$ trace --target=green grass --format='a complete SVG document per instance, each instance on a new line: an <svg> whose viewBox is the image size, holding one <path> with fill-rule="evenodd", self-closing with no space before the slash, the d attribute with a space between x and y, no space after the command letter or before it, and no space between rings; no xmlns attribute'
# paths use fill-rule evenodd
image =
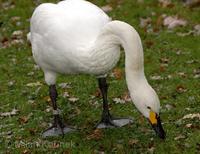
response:
<svg viewBox="0 0 200 154"><path fill-rule="evenodd" d="M77 127L81 130L64 136L64 138L60 137L44 139L41 138L41 133L52 119L51 112L46 112L46 108L50 106L46 98L48 95L48 88L44 82L43 74L41 70L34 69L34 62L31 53L31 49L27 42L17 45L13 45L3 48L2 42L6 39L10 42L12 32L21 29L24 33L23 39L26 40L26 34L29 30L29 19L34 9L38 5L33 1L21 0L15 1L9 0L6 2L12 2L16 7L7 9L0 8L0 41L0 113L8 112L15 108L20 111L18 114L10 117L0 117L0 153L42 153L46 152L53 153L97 153L100 151L107 153L152 153L188 153L198 153L200 150L200 123L198 119L190 119L179 121L184 115L192 113L199 113L200 109L200 85L199 78L194 78L194 70L200 68L200 36L190 36L181 37L176 34L178 32L187 32L193 28L193 26L200 23L199 13L200 8L191 9L184 7L180 1L173 1L175 7L171 8L162 8L158 6L157 1L151 0L144 0L144 4L139 4L134 0L126 0L122 1L121 6L117 7L116 0L109 0L113 7L113 11L109 13L112 18L125 21L135 27L141 36L144 47L145 69L146 76L159 95L162 107L161 112L161 117L168 137L163 141L157 137L151 129L148 123L136 109L132 103L120 104L114 104L111 99L122 96L127 89L124 77L120 80L110 77L108 79L110 84L109 93L109 99L111 103L112 112L116 115L130 116L134 117L135 121L132 125L122 128L117 129L103 130L100 138L94 139L88 139L101 115L101 98L93 98L89 97L96 92L97 86L95 77L86 75L74 76L60 76L57 83L67 82L71 83L72 89L58 89L59 95L58 103L63 112L63 116L66 122ZM167 28L155 25L157 19L161 14L172 15L178 15L188 21L187 27L176 28L171 33ZM152 17L152 28L160 28L157 33L152 32L146 33L143 28L139 28L140 18ZM79 101L75 103L71 103L62 97L63 91L68 91L71 96L78 97ZM160 67L160 58L169 58L168 66L163 70ZM149 76L159 75L162 77L172 76L172 79L158 80L151 80ZM124 70L124 53L116 67ZM102 6L106 4L106 0L91 0L97 5ZM27 83L34 83L39 82L43 85L34 87L27 87ZM180 93L176 91L178 86L184 86L187 91ZM19 16L20 18L18 25L10 19L14 16ZM181 77L177 72L184 72L187 77ZM130 140L137 140L137 144L130 144ZM147 46L149 41L154 42L151 47ZM186 124L192 124L193 127L187 129ZM169 111L166 107L166 105L173 106ZM174 139L180 135L185 136L180 139ZM7 0L0 0L1 6ZM97 101L100 104L94 105L91 102ZM76 107L81 111L78 115ZM156 16L150 16L153 11ZM194 63L187 63L193 59ZM33 75L29 74L31 72L35 73ZM34 103L29 103L31 99ZM54 0L48 0L49 3ZM29 117L28 120L23 119ZM4 134L9 133L9 135Z"/></svg>

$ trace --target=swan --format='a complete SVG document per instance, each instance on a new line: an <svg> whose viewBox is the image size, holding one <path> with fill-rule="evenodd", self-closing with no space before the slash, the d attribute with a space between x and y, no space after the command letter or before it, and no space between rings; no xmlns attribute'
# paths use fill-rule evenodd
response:
<svg viewBox="0 0 200 154"><path fill-rule="evenodd" d="M55 136L67 133L73 131L74 129L66 125L60 117L60 112L57 106L56 99L57 99L56 80L58 74L90 74L96 76L103 99L103 110L101 120L97 126L99 128L121 127L133 122L131 118L114 118L110 113L108 107L107 94L108 86L106 80L106 76L111 69L116 65L120 57L120 46L122 46L125 52L125 70L127 86L131 97L136 107L148 120L159 137L163 139L165 138L165 132L162 126L159 114L160 104L159 99L155 91L149 84L144 73L143 49L140 37L136 30L130 24L117 20L113 21L97 6L85 0L64 0L56 4L50 3L44 3L38 6L34 11L30 21L30 32L28 36L32 46L32 52L34 60L44 72L45 81L49 87L49 93L53 108L54 124L42 133L44 137L51 136Z"/></svg>

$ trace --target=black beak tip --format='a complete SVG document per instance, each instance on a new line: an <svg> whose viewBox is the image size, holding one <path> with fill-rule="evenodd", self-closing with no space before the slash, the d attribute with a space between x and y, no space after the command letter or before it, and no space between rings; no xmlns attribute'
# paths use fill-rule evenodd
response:
<svg viewBox="0 0 200 154"><path fill-rule="evenodd" d="M162 126L161 121L159 117L157 117L157 119L158 123L153 125L152 126L156 133L160 138L164 140L166 138L166 134Z"/></svg>

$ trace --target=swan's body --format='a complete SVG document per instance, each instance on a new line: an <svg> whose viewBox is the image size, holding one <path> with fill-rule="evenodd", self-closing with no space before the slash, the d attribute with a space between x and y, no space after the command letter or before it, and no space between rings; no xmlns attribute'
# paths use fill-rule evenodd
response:
<svg viewBox="0 0 200 154"><path fill-rule="evenodd" d="M118 46L111 46L105 44L102 48L95 48L98 42L97 38L101 31L104 27L110 20L108 16L100 9L88 2L80 0L66 0L68 1L63 1L57 4L43 4L38 7L35 11L31 20L32 25L31 28L31 40L33 47L33 56L36 61L44 71L45 73L52 74L56 73L73 74L82 73L100 75L105 74L114 67L119 58L120 51Z"/></svg>
<svg viewBox="0 0 200 154"><path fill-rule="evenodd" d="M99 8L89 2L82 0L67 0L57 3L59 4L53 4L49 3L43 4L36 8L31 19L31 30L30 39L32 47L33 56L36 62L42 69L45 75L45 80L48 85L54 85L56 82L56 76L58 73L65 74L77 74L81 73L88 74L92 74L98 77L104 76L115 66L119 59L120 55L120 45L124 48L126 57L125 61L127 85L132 99L133 99L136 106L145 117L149 118L150 114L150 110L158 114L160 106L159 100L155 92L148 83L144 74L143 59L143 50L140 37L134 28L128 24L120 21L111 21L109 17Z"/></svg>

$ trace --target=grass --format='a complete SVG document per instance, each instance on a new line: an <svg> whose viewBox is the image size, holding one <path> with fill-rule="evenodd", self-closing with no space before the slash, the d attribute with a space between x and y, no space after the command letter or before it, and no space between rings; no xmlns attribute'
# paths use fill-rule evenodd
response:
<svg viewBox="0 0 200 154"><path fill-rule="evenodd" d="M111 0L107 1L113 6L113 10L108 14L114 19L123 20L135 27L141 36L144 47L145 69L146 76L159 95L162 107L161 112L161 116L167 135L166 141L160 140L154 133L147 122L136 109L132 103L120 104L113 103L112 98L118 97L122 96L127 89L124 77L118 80L109 76L110 89L109 87L109 98L112 111L115 115L132 116L135 120L134 124L123 128L106 130L94 133L93 128L99 119L101 112L101 98L91 98L97 89L97 85L95 77L86 75L74 76L59 76L58 83L66 82L71 84L71 89L58 89L59 94L58 105L62 108L65 121L80 128L79 131L60 137L44 139L41 138L41 133L52 119L51 112L46 112L49 107L48 98L48 87L45 85L42 71L34 68L34 61L31 54L31 49L27 42L20 44L5 46L6 41L9 45L12 40L11 36L14 30L22 30L24 34L22 39L26 41L26 34L29 30L29 19L34 9L38 4L34 1L20 0L16 1L8 0L0 0L1 5L7 3L15 7L6 9L1 6L0 13L0 38L1 42L0 55L0 113L10 112L14 108L21 111L15 115L8 117L4 117L0 116L0 153L42 153L46 152L51 153L98 153L100 152L111 153L197 153L200 151L200 123L198 119L188 119L180 121L183 116L192 113L199 113L200 109L200 85L199 78L194 78L196 70L200 69L200 36L195 36L191 35L183 37L177 35L178 32L185 33L192 29L193 26L200 23L199 13L200 9L196 8L191 9L184 7L180 1L173 1L175 7L169 8L163 8L158 6L157 1L150 0L140 4L131 0L124 0L117 8L117 0ZM164 27L156 24L157 19L161 14L172 15L178 15L188 21L188 26L177 28L171 31ZM140 18L147 18L152 17L152 24L150 28L159 28L158 32L147 32L139 26L140 22ZM79 102L73 103L68 101L61 96L67 91L72 96L79 98ZM116 67L120 69L124 70L124 53ZM100 7L107 4L105 0L91 0ZM152 80L149 76L160 76L165 78L164 80ZM38 86L27 87L27 84L39 82L42 84ZM163 66L162 58L168 58L167 66ZM14 16L20 17L19 22L13 21ZM193 124L188 128L186 124ZM89 138L92 133L95 137ZM152 12L154 12L155 16L151 16ZM53 2L53 0L48 0L48 2ZM168 79L169 74L172 78Z"/></svg>

